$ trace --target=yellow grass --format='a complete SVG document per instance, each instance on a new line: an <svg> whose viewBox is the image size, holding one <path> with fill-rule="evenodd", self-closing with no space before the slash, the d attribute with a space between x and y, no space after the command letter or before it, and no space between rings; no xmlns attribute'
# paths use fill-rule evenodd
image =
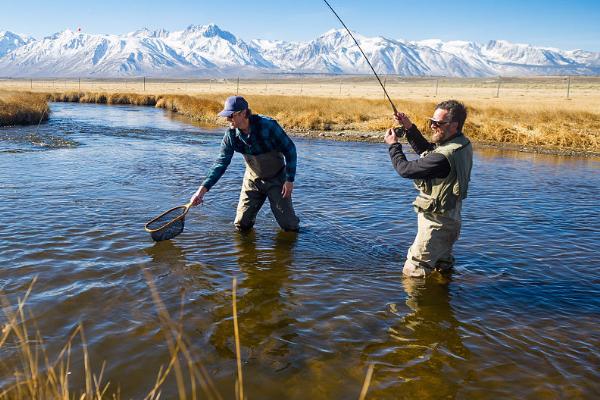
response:
<svg viewBox="0 0 600 400"><path fill-rule="evenodd" d="M36 93L26 92L5 91L0 93L0 126L37 124L41 121L48 119L49 109L45 96Z"/></svg>
<svg viewBox="0 0 600 400"><path fill-rule="evenodd" d="M237 285L237 280L234 276L232 284L232 296L233 318L234 329L235 343L236 352L237 372L236 393L239 400L245 400L244 393L242 366L241 355L241 348L239 336L239 332L237 312L237 303L236 299Z"/></svg>
<svg viewBox="0 0 600 400"><path fill-rule="evenodd" d="M62 349L54 359L47 353L43 344L43 340L39 332L32 333L28 325L32 317L26 312L25 303L31 292L33 281L23 299L19 299L16 308L12 306L5 297L2 298L5 320L0 338L0 349L6 358L19 358L19 368L6 374L4 360L0 364L3 371L2 377L12 376L11 380L5 379L4 384L0 389L0 399L71 399L73 395L70 390L69 373L71 366L71 350L75 338L79 336L82 341L84 356L85 391L81 394L80 399L99 399L104 397L108 386L102 383L102 371L97 375L91 374L83 329L80 324L67 339Z"/></svg>
<svg viewBox="0 0 600 400"><path fill-rule="evenodd" d="M16 305L12 305L4 295L0 296L5 317L0 319L2 327L0 334L0 353L4 357L0 362L2 381L0 388L0 399L35 400L58 399L68 400L73 399L87 400L120 399L119 388L103 382L104 364L97 374L92 371L83 327L80 323L66 340L58 354L49 354L42 336L39 331L34 331L30 325L35 325L35 317L27 312L25 305L36 279L34 279L23 298L19 299ZM186 339L181 331L181 324L173 320L167 311L152 282L151 277L147 276L153 299L157 308L160 325L171 356L166 365L159 370L154 383L144 399L151 400L161 398L161 390L168 377L174 375L179 398L183 400L189 398L222 399L203 366L197 362L197 357L191 353L190 341ZM83 382L77 382L77 386L85 388L77 392L72 389L73 383L70 379L72 367L72 349L76 346L82 346L83 360Z"/></svg>
<svg viewBox="0 0 600 400"><path fill-rule="evenodd" d="M140 78L113 80L59 80L55 79L35 80L0 79L0 90L12 90L51 93L61 92L134 93L154 95L182 95L201 96L218 94L267 95L277 95L293 97L319 97L343 99L354 98L383 99L383 91L372 75L332 77L305 76L285 79L274 75L259 79L241 79L238 84L237 79L172 80L144 79ZM381 76L387 90L392 98L419 102L427 100L436 101L452 98L487 107L492 106L503 108L527 108L533 105L569 111L598 111L600 107L600 77L539 77L517 78L485 78L462 79L454 78L412 78L393 76Z"/></svg>
<svg viewBox="0 0 600 400"><path fill-rule="evenodd" d="M367 371L359 397L359 400L364 400L366 397L368 390L372 377L374 368L374 364L369 364Z"/></svg>
<svg viewBox="0 0 600 400"><path fill-rule="evenodd" d="M384 130L392 125L391 109L376 81L371 77L337 78L241 80L238 87L237 80L171 81L147 80L144 87L142 80L90 81L0 81L0 86L31 90L57 89L48 99L55 101L76 101L97 103L154 105L186 116L191 119L218 126L226 126L226 122L216 116L225 98L238 92L247 98L253 111L274 117L290 132L345 139L379 141ZM436 103L451 97L464 102L470 111L464 131L473 141L498 143L575 152L600 153L600 77L572 77L477 79L450 79L385 77L386 86L398 109L406 112L424 133L428 133L426 118L432 115ZM72 91L74 85L103 91Z"/></svg>
<svg viewBox="0 0 600 400"><path fill-rule="evenodd" d="M464 131L472 140L565 150L600 153L600 112L576 110L558 110L541 105L517 106L509 108L505 106L490 106L475 101L468 103L469 115ZM360 98L344 99L334 98L249 95L247 97L253 111L274 117L288 130L301 132L312 131L323 131L377 132L367 137L379 140L380 133L392 125L390 106L386 101ZM81 95L66 93L51 96L51 100L66 101L79 97L80 101L91 102L116 103L115 98L121 103L150 104L182 114L192 119L223 126L224 120L216 117L227 94L210 94L199 96L173 95L143 96L136 94L100 94L86 93ZM413 121L424 133L428 132L427 119L433 112L436 102L432 101L395 100L396 107L410 115Z"/></svg>

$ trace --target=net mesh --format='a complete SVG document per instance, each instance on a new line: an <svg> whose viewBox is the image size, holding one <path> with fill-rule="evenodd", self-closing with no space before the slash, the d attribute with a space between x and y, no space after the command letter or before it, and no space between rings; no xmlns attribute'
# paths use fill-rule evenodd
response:
<svg viewBox="0 0 600 400"><path fill-rule="evenodd" d="M169 240L180 234L184 228L184 219L182 218L156 231L150 233L153 240L158 241Z"/></svg>
<svg viewBox="0 0 600 400"><path fill-rule="evenodd" d="M178 235L183 231L185 218L182 217L185 215L186 208L184 205L170 210L149 222L145 227L150 231L152 239L156 241L168 240L173 238Z"/></svg>

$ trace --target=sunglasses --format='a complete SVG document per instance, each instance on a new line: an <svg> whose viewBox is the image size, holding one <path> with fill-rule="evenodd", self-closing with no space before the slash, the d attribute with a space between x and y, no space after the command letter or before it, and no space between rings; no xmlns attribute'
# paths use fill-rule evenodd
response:
<svg viewBox="0 0 600 400"><path fill-rule="evenodd" d="M430 118L429 121L431 126L438 128L442 127L442 126L447 124L451 122L449 121L440 121Z"/></svg>
<svg viewBox="0 0 600 400"><path fill-rule="evenodd" d="M230 116L226 117L228 119L232 119L235 115L239 115L242 111L235 111L237 112L233 112Z"/></svg>

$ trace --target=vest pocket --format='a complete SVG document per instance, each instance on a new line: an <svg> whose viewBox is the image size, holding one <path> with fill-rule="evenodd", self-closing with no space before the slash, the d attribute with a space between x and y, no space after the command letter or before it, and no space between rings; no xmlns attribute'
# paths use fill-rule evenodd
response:
<svg viewBox="0 0 600 400"><path fill-rule="evenodd" d="M427 180L423 179L415 179L413 182L416 189L420 191L425 193L430 194L432 190L432 184L430 180L428 178Z"/></svg>
<svg viewBox="0 0 600 400"><path fill-rule="evenodd" d="M427 212L434 212L437 207L437 202L435 198L430 197L426 196L421 192L412 203L414 207L420 211Z"/></svg>

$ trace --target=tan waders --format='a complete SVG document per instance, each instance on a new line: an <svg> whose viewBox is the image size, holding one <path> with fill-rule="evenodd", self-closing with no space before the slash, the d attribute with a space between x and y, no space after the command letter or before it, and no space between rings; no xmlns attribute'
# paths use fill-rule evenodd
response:
<svg viewBox="0 0 600 400"><path fill-rule="evenodd" d="M257 214L268 197L271 209L279 225L283 230L290 231L299 230L299 219L295 213L291 198L282 198L282 188L286 178L284 159L281 153L274 151L256 156L244 155L246 162L246 168L234 225L241 230L247 230L253 227Z"/></svg>
<svg viewBox="0 0 600 400"><path fill-rule="evenodd" d="M461 224L460 217L460 209L458 211L457 219L450 217L432 213L426 213L418 212L418 232L412 245L409 249L403 270L404 275L412 277L424 277L435 270L443 272L450 270L454 262L452 251L453 245L459 237Z"/></svg>

